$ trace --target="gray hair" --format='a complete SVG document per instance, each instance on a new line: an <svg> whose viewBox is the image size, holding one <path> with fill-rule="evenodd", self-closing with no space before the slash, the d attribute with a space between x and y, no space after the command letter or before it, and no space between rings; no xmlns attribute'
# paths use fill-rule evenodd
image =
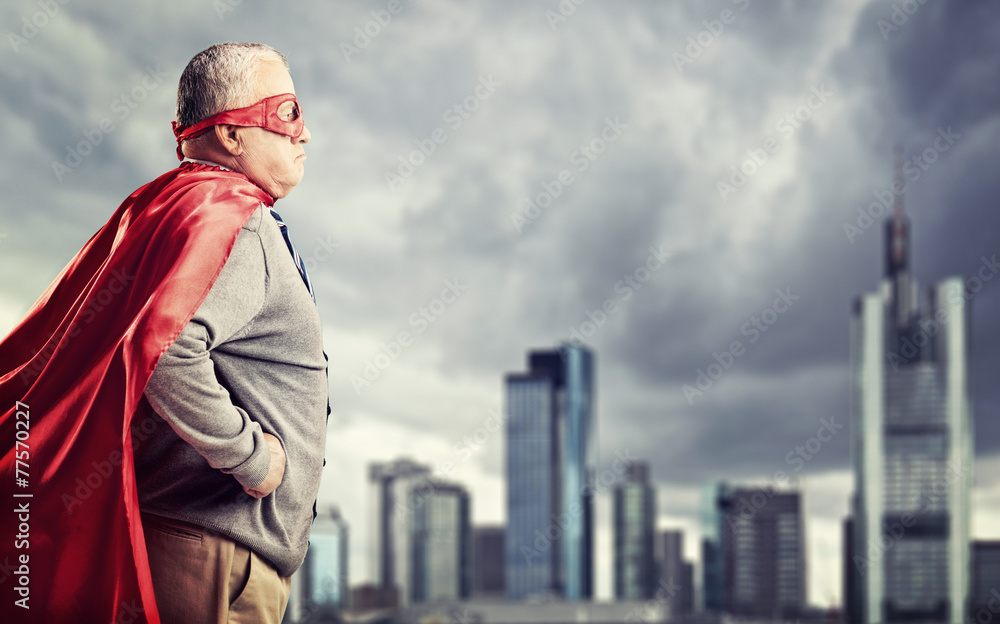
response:
<svg viewBox="0 0 1000 624"><path fill-rule="evenodd" d="M288 62L284 55L268 45L257 43L240 43L228 42L214 45L199 53L188 63L180 78L177 97L176 118L178 123L189 126L223 111L249 106L254 103L257 86L258 64L263 61L279 61L288 69Z"/></svg>

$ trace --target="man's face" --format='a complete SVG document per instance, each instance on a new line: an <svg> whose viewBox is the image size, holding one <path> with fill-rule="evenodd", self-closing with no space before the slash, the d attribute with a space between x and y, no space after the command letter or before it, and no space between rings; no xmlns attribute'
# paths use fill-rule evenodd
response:
<svg viewBox="0 0 1000 624"><path fill-rule="evenodd" d="M301 181L304 171L304 144L309 142L311 135L306 126L298 138L293 138L258 127L242 127L239 131L244 149L236 158L240 171L276 199L284 197ZM254 101L285 93L295 93L292 79L282 63L277 61L262 61L258 70L258 90Z"/></svg>

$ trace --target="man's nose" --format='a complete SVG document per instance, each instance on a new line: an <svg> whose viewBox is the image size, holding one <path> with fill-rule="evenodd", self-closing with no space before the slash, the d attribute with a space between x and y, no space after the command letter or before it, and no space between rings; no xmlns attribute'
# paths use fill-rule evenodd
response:
<svg viewBox="0 0 1000 624"><path fill-rule="evenodd" d="M308 143L311 139L311 134L308 129L304 124L302 132L296 140L297 142L304 143Z"/></svg>

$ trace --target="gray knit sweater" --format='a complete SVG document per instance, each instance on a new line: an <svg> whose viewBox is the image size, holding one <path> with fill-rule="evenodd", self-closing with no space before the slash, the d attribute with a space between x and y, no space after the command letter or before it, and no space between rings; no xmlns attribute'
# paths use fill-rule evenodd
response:
<svg viewBox="0 0 1000 624"><path fill-rule="evenodd" d="M204 526L235 539L271 562L282 576L289 576L303 563L324 459L328 388L319 315L269 209L262 206L253 214L239 234L232 253L203 304L175 342L160 359L144 393L148 403L134 418L132 429L140 510ZM263 432L274 434L281 442L287 459L283 479L275 492L258 500L245 493L242 486L257 487L267 475L270 458Z"/></svg>

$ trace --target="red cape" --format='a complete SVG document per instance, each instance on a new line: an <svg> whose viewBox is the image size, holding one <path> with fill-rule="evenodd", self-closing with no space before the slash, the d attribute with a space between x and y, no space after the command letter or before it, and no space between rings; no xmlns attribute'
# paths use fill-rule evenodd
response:
<svg viewBox="0 0 1000 624"><path fill-rule="evenodd" d="M0 515L0 622L95 623L158 622L135 488L130 425L155 364L198 309L224 266L242 226L261 203L272 205L273 199L241 174L195 163L185 163L134 192L78 253L0 345ZM26 596L29 610L16 603Z"/></svg>

